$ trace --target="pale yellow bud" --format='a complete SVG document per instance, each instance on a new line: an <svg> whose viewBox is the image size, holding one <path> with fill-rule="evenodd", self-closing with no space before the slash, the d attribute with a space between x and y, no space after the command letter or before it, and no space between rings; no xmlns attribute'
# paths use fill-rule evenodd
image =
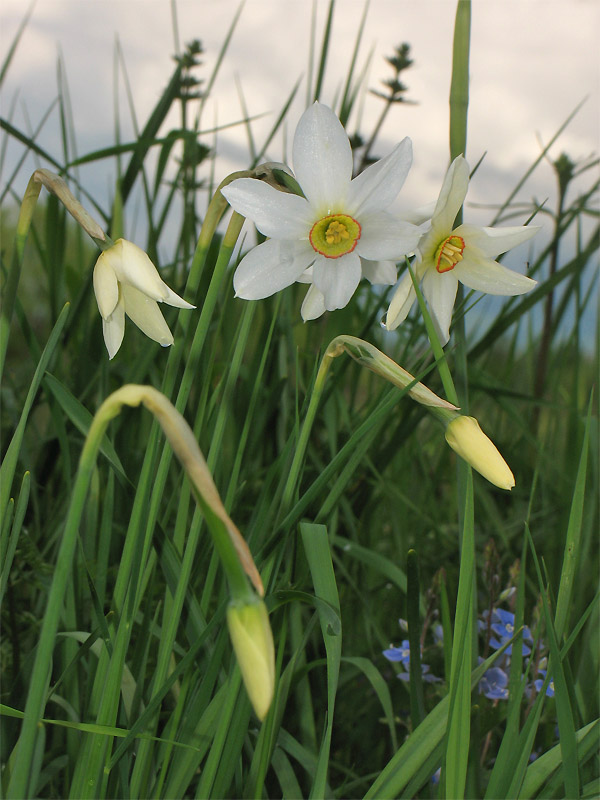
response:
<svg viewBox="0 0 600 800"><path fill-rule="evenodd" d="M231 604L227 610L227 621L231 639L240 668L247 693L257 716L262 722L268 711L274 694L275 672L275 660L273 640L267 610L263 601L257 599L256 602L245 604Z"/></svg>
<svg viewBox="0 0 600 800"><path fill-rule="evenodd" d="M471 416L460 415L449 422L446 429L445 436L449 445L476 470L488 480L500 488L510 490L515 484L514 475L493 443L481 429L477 420Z"/></svg>

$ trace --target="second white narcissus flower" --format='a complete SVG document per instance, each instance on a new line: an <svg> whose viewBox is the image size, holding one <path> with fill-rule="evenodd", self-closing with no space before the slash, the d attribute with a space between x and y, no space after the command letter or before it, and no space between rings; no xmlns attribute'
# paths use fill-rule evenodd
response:
<svg viewBox="0 0 600 800"><path fill-rule="evenodd" d="M411 165L412 155L411 142L407 137L388 155L352 179L352 152L346 132L332 110L316 102L304 112L295 131L292 156L296 179L305 197L278 190L255 178L236 179L221 192L236 211L253 221L257 229L270 239L251 250L242 260L234 275L234 288L238 297L254 300L265 298L298 281L311 283L301 310L303 319L313 319L330 310L346 307L364 274L371 282L394 283L396 278L395 262L405 254L414 251L421 231L417 226L397 220L386 210L398 195Z"/></svg>
<svg viewBox="0 0 600 800"><path fill-rule="evenodd" d="M452 163L446 175L431 221L431 226L418 245L415 266L416 279L421 283L442 346L449 340L449 329L459 281L470 288L494 295L517 295L529 292L537 282L503 266L494 260L497 256L528 240L539 230L537 226L494 228L462 224L453 230L453 224L467 193L469 178L469 167L464 157L459 156ZM385 319L387 330L395 329L406 317L416 297L411 277L408 271L395 291Z"/></svg>
<svg viewBox="0 0 600 800"><path fill-rule="evenodd" d="M163 346L170 346L174 340L158 306L159 301L175 307L190 309L195 308L176 294L163 282L156 268L146 253L136 245L121 238L114 245L101 253L94 268L93 277L94 292L103 322L103 333L110 360L115 356L123 340L126 314L143 333Z"/></svg>

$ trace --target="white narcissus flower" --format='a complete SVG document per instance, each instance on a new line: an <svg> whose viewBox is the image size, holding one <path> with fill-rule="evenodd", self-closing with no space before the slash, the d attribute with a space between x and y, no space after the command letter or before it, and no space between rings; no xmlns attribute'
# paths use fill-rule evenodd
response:
<svg viewBox="0 0 600 800"><path fill-rule="evenodd" d="M415 249L421 231L417 226L396 219L386 210L399 194L411 164L413 150L407 137L388 155L352 180L352 152L346 132L332 110L316 102L302 114L295 132L292 153L295 177L305 197L280 191L255 178L239 178L222 189L222 193L237 212L252 220L258 229L269 239L252 250L241 260L234 277L234 288L238 297L254 300L265 298L298 281L311 283L301 310L304 319L314 319L323 313L346 306L364 275L372 282L394 283L396 278L395 261Z"/></svg>
<svg viewBox="0 0 600 800"><path fill-rule="evenodd" d="M169 346L174 342L173 337L158 307L158 302L164 302L171 306L190 309L195 308L176 294L162 281L156 268L146 253L136 245L120 238L114 245L101 253L94 268L93 285L98 306L103 322L103 333L110 360L114 357L122 343L125 324L125 314L149 337L163 346Z"/></svg>
<svg viewBox="0 0 600 800"><path fill-rule="evenodd" d="M431 221L431 226L418 245L415 266L415 278L420 282L442 345L448 342L451 318L459 281L470 288L494 295L517 295L530 291L537 282L503 266L493 259L532 237L540 228L535 226L498 228L480 227L464 224L453 230L453 224L466 196L469 179L469 167L464 157L459 156L452 163L446 175ZM408 271L397 287L386 315L385 324L389 330L395 329L406 317L416 297L411 277Z"/></svg>

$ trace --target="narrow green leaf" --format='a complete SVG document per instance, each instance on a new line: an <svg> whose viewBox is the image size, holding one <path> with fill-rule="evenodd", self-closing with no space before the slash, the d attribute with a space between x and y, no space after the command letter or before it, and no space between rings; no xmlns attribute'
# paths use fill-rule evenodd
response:
<svg viewBox="0 0 600 800"><path fill-rule="evenodd" d="M321 798L325 796L325 791L329 761L336 692L338 683L341 656L342 638L341 634L333 634L327 624L326 618L322 617L320 622L327 655L327 689L328 705L326 726L320 748L316 774L310 793L310 798ZM299 527L316 594L335 608L339 612L339 600L326 526L303 522Z"/></svg>
<svg viewBox="0 0 600 800"><path fill-rule="evenodd" d="M44 385L53 395L67 416L84 437L88 435L93 416L55 376L48 372L44 376ZM106 435L102 439L99 449L120 476L126 480L128 480L121 462L113 446Z"/></svg>
<svg viewBox="0 0 600 800"><path fill-rule="evenodd" d="M566 537L564 554L558 596L556 604L555 627L557 641L560 643L565 632L571 601L577 564L579 559L581 539L588 455L589 437L592 409L592 398L590 397L588 408L588 415L573 496Z"/></svg>
<svg viewBox="0 0 600 800"><path fill-rule="evenodd" d="M52 330L35 371L23 408L19 421L7 450L0 469L0 519L3 515L10 495L13 480L29 415L45 372L58 344L69 313L69 304L67 303L63 308Z"/></svg>
<svg viewBox="0 0 600 800"><path fill-rule="evenodd" d="M540 756L528 766L519 796L525 798L536 797L543 785L562 764L563 754L559 744ZM597 753L600 742L600 720L595 720L576 732L577 746L577 763L582 763L587 755Z"/></svg>
<svg viewBox="0 0 600 800"><path fill-rule="evenodd" d="M417 553L413 550L409 550L407 557L407 611L408 635L410 650L410 659L409 664L410 678L409 685L412 727L416 729L425 716L425 711L420 647L421 627L419 612L420 602L420 591L419 570Z"/></svg>
<svg viewBox="0 0 600 800"><path fill-rule="evenodd" d="M470 44L471 0L458 0L455 20L453 49L452 76L450 92L450 160L452 161L461 154L466 155L467 132L467 117L469 98L469 64Z"/></svg>
<svg viewBox="0 0 600 800"><path fill-rule="evenodd" d="M467 468L466 496L464 502L463 526L459 580L452 656L451 677L449 691L449 710L445 768L446 796L459 799L464 796L466 775L470 743L471 685L470 677L471 673L472 647L474 572L475 558L473 500L473 486L471 469Z"/></svg>
<svg viewBox="0 0 600 800"><path fill-rule="evenodd" d="M0 604L1 606L8 583L8 579L19 539L28 504L29 498L31 480L29 471L24 473L19 494L10 531L10 537L6 531L7 542L2 541L2 561L0 575ZM5 534L3 525L3 539Z"/></svg>
<svg viewBox="0 0 600 800"><path fill-rule="evenodd" d="M560 737L560 744L563 763L565 792L567 797L577 800L580 795L580 789L574 719L564 670L561 661L558 640L554 627L548 600L536 551L531 536L528 536L535 564L542 601L546 631L549 643L550 656L546 680L550 677L554 684L556 708ZM545 683L541 691L546 692Z"/></svg>
<svg viewBox="0 0 600 800"><path fill-rule="evenodd" d="M325 75L325 71L328 52L331 34L335 0L330 0L326 25L324 33L319 65L314 93L313 97L313 101L319 101L323 82Z"/></svg>

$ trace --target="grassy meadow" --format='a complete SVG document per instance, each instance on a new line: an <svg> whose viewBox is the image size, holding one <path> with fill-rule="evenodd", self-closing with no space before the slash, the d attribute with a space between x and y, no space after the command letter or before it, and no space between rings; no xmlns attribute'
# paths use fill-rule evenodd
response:
<svg viewBox="0 0 600 800"><path fill-rule="evenodd" d="M203 100L227 51L227 41L211 74L198 43L191 43L166 77L162 94L132 144L116 136L103 150L73 157L68 97L60 95L62 155L44 153L33 134L2 119L3 133L50 172L30 181L27 198L17 197L12 186L21 165L2 164L2 432L0 573L2 794L8 798L592 798L598 795L599 712L597 327L591 341L589 319L597 314L598 162L575 163L565 154L555 164L559 203L519 205L490 191L490 225L542 224L553 233L544 244L532 238L528 274L539 282L531 292L497 302L477 326L468 326L480 293L459 288L449 342L442 350L420 302L393 333L380 326L394 289L362 282L347 306L304 323L299 313L307 287L299 282L261 301L236 299L231 283L236 266L255 243L217 189L224 176L210 141L198 138ZM147 252L165 282L196 309L161 306L175 342L163 349L127 319L122 347L108 359L91 276L104 241L70 213L52 175L58 175L112 242L142 228L148 235L135 243ZM415 385L396 385L350 349L326 350L340 336L358 337L378 349L433 391L478 419L514 473L513 491L495 487L452 451L432 410L409 396ZM242 535L262 580L274 646L274 695L261 721L250 701L226 622L231 599L258 597L227 547L231 519ZM207 462L198 481L148 409L129 405L96 415L111 394L130 384L154 387L184 416ZM451 83L450 160L464 151L467 127L471 3L461 0L457 7ZM335 99L322 94L330 27L315 35L307 96L331 106L344 125L353 120L366 86L359 58L354 59ZM282 127L297 125L288 108L297 89L289 85L267 141L256 142L248 109L248 171L276 155ZM402 78L410 67L409 48L401 45L379 69L382 116L406 98ZM76 180L78 164L117 164L110 207L105 207ZM379 155L376 127L352 138L356 173ZM171 130L164 121L174 108L182 125ZM260 658L250 666L261 684Z"/></svg>

